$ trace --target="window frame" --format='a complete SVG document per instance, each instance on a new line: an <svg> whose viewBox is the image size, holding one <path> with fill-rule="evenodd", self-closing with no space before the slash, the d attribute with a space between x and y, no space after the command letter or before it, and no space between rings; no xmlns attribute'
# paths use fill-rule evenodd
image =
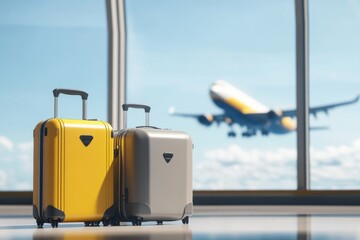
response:
<svg viewBox="0 0 360 240"><path fill-rule="evenodd" d="M296 78L297 126L297 190L270 190L220 191L193 191L193 199L194 205L350 205L355 206L360 205L360 190L311 190L309 178L309 116L308 112L309 106L309 47L308 10L308 0L295 0L296 42ZM126 23L125 0L106 0L108 19L109 56L108 89L108 120L116 130L123 127L121 105L126 101ZM32 204L32 191L2 191L0 194L0 204Z"/></svg>
<svg viewBox="0 0 360 240"><path fill-rule="evenodd" d="M360 206L360 191L356 190L286 190L277 191L273 190L264 191L245 190L247 191L193 191L193 202L195 206L198 205L284 205L288 206L305 205L346 206ZM32 191L18 192L13 191L11 192L0 192L0 204L15 205L32 205Z"/></svg>

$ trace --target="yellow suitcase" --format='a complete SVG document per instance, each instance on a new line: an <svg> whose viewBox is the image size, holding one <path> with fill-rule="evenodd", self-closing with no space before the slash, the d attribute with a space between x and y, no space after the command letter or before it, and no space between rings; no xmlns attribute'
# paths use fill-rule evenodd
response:
<svg viewBox="0 0 360 240"><path fill-rule="evenodd" d="M34 131L34 157L33 202L33 215L40 229L44 223L51 223L51 227L57 227L59 222L85 222L85 225L99 225L102 220L103 225L107 226L115 216L114 199L113 133L111 125L104 121L86 120L86 101L89 94L81 91L65 89L57 89L53 91L55 102L54 106L55 112L55 117L38 123ZM83 103L83 120L57 118L58 106L57 101L60 93L71 95L81 95Z"/></svg>

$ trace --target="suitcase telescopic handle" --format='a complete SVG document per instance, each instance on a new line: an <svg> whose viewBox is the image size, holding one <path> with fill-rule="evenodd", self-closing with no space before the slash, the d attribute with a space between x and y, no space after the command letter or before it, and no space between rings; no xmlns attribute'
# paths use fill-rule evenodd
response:
<svg viewBox="0 0 360 240"><path fill-rule="evenodd" d="M145 113L145 126L149 126L149 118L150 106L139 104L123 104L122 107L124 113L123 118L124 116L123 125L124 130L127 126L127 112L129 108L137 108L144 109Z"/></svg>
<svg viewBox="0 0 360 240"><path fill-rule="evenodd" d="M149 113L151 108L150 107L150 106L139 104L123 104L122 107L124 111L128 111L129 108L141 108L145 110L145 112Z"/></svg>
<svg viewBox="0 0 360 240"><path fill-rule="evenodd" d="M84 92L84 91L69 89L55 89L53 90L54 100L54 117L57 118L58 116L58 98L60 94L73 95L77 95L81 96L82 100L82 119L86 120L87 110L86 105L86 101L88 97L88 93Z"/></svg>

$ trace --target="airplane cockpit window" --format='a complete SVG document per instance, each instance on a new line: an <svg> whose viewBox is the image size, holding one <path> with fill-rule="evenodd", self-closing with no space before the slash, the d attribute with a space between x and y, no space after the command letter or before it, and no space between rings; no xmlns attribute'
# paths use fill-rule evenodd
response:
<svg viewBox="0 0 360 240"><path fill-rule="evenodd" d="M279 189L296 190L296 131L295 44L295 11L294 1L220 1L214 0L186 1L140 1L133 0L125 2L127 31L127 101L151 105L150 123L157 127L184 130L192 136L194 144L193 175L193 185L195 190L246 190ZM129 123L136 125L143 125L140 113L129 114Z"/></svg>
<svg viewBox="0 0 360 240"><path fill-rule="evenodd" d="M107 120L108 37L107 26L106 6L105 1L87 0L64 0L60 1L54 0L41 1L37 0L2 0L0 4L0 136L0 191L31 191L33 187L33 130L38 122L53 117L54 111L54 103L52 91L55 88L70 88L83 90L89 93L88 104L88 118ZM59 100L59 116L66 118L81 118L81 99L73 96L61 96Z"/></svg>

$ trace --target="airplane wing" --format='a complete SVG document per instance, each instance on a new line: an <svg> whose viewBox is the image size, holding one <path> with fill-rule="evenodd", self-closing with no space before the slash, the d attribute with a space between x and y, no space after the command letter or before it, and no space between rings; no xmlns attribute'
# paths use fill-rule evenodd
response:
<svg viewBox="0 0 360 240"><path fill-rule="evenodd" d="M200 123L204 125L209 126L214 122L218 123L218 124L222 122L226 122L226 116L223 114L198 114L182 113L178 113L172 108L169 109L169 114L176 116L192 118L197 119L199 122Z"/></svg>
<svg viewBox="0 0 360 240"><path fill-rule="evenodd" d="M355 99L348 101L341 102L327 105L320 106L314 107L310 107L309 109L309 113L316 117L318 112L325 112L327 115L328 111L329 110L338 107L342 106L356 103L359 99L359 94ZM282 112L282 116L296 117L296 110L285 110L283 111Z"/></svg>
<svg viewBox="0 0 360 240"><path fill-rule="evenodd" d="M329 127L325 126L310 126L309 129L313 131L314 130L329 130Z"/></svg>

